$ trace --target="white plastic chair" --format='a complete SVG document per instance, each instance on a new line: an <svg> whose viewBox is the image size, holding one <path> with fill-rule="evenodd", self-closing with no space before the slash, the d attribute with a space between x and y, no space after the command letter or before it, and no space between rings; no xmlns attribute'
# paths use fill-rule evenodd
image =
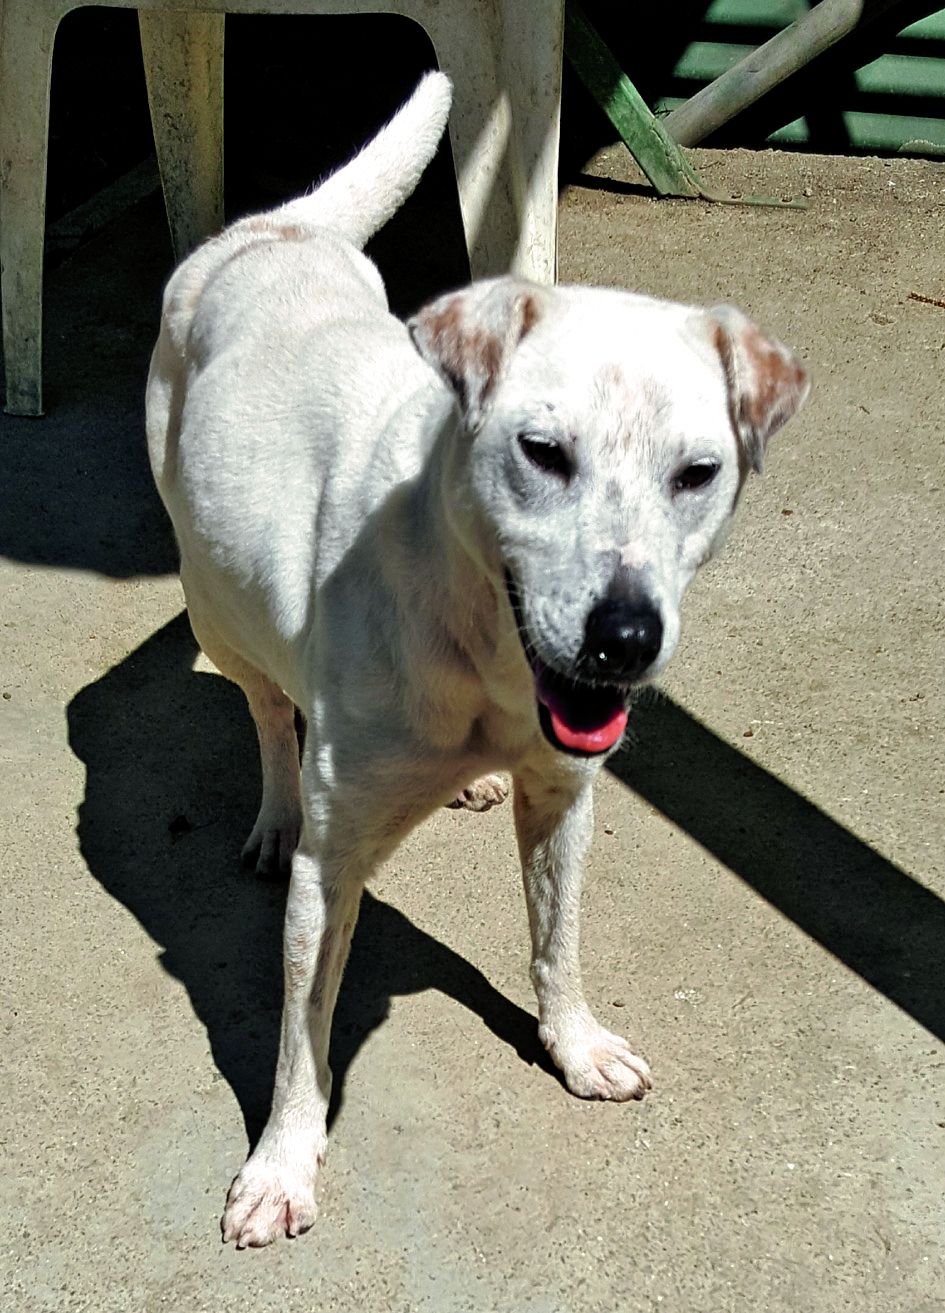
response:
<svg viewBox="0 0 945 1313"><path fill-rule="evenodd" d="M511 270L540 281L554 281L556 260L557 173L564 0L0 0L0 250L7 413L25 415L42 414L41 371L42 274L50 73L55 31L64 14L87 3L137 9L154 136L175 256L179 259L222 223L223 34L225 13L396 13L415 20L429 33L440 67L454 79L454 101L450 132L470 264L474 277Z"/></svg>

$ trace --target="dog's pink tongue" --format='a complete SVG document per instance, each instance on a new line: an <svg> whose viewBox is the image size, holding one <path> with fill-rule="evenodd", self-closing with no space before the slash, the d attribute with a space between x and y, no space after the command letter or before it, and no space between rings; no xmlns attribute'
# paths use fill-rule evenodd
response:
<svg viewBox="0 0 945 1313"><path fill-rule="evenodd" d="M606 722L594 728L577 728L566 723L552 705L547 707L555 735L565 748L591 754L607 751L616 743L626 728L628 717L626 709L622 707L617 708Z"/></svg>
<svg viewBox="0 0 945 1313"><path fill-rule="evenodd" d="M590 689L563 682L544 667L536 673L536 690L539 700L546 707L555 739L563 748L588 754L602 753L613 747L625 730L628 719L625 696L615 689Z"/></svg>

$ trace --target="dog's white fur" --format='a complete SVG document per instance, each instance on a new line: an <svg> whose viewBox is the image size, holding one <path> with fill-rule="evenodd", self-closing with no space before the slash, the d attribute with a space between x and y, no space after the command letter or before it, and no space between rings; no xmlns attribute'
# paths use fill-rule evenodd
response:
<svg viewBox="0 0 945 1313"><path fill-rule="evenodd" d="M209 658L244 690L257 727L264 775L261 810L245 851L261 872L292 868L285 928L285 1003L274 1100L264 1136L229 1191L223 1238L257 1246L312 1225L316 1172L325 1155L331 1016L364 881L412 826L451 798L478 808L502 799L494 770L512 771L542 1040L576 1095L620 1100L641 1097L651 1082L647 1063L594 1019L583 997L578 956L579 889L592 827L591 783L607 753L581 757L558 752L540 731L529 650L564 675L578 668L588 613L620 577L625 588L643 590L662 618L662 645L647 674L662 668L676 643L681 593L723 535L749 466L759 466L767 437L803 402L807 381L795 358L731 307L705 311L614 291L539 287L509 277L478 284L435 301L406 326L389 314L380 275L359 248L408 196L435 150L449 112L449 82L431 74L396 118L355 160L310 195L229 228L190 257L170 279L148 387L148 439L154 474L178 536L183 584L195 634ZM708 465L718 472L702 488L685 487L679 472ZM294 719L297 706L309 725L300 772ZM567 469L542 468L548 450Z"/></svg>

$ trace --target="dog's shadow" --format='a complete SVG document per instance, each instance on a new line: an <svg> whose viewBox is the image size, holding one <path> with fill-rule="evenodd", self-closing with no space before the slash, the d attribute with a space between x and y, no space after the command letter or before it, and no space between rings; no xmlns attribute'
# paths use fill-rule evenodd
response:
<svg viewBox="0 0 945 1313"><path fill-rule="evenodd" d="M242 694L225 680L193 671L196 647L183 612L71 701L68 711L69 743L87 769L86 791L78 819L79 846L91 873L112 896L128 908L159 947L163 967L186 987L196 1015L205 1027L214 1061L239 1101L251 1145L257 1140L268 1112L274 1073L281 1003L281 935L285 886L266 884L238 867L239 848L254 819L259 787L255 736ZM391 997L435 987L476 1013L496 1036L516 1049L522 1059L556 1074L539 1041L535 1019L497 991L474 966L416 926L396 908L366 892L335 1016L331 1052L334 1079L330 1122L341 1108L347 1071L366 1038L388 1017Z"/></svg>

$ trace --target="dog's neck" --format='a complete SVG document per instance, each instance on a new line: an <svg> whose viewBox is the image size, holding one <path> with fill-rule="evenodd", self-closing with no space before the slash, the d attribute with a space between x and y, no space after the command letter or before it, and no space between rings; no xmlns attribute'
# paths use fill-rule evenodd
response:
<svg viewBox="0 0 945 1313"><path fill-rule="evenodd" d="M503 613L504 591L500 559L468 491L466 456L470 439L456 410L446 416L415 483L405 509L409 520L404 531L416 564L416 576L427 587L428 614L473 661L478 650L486 649L491 657L510 618Z"/></svg>
<svg viewBox="0 0 945 1313"><path fill-rule="evenodd" d="M411 613L400 634L418 650L405 652L403 670L417 672L425 687L416 692L424 701L437 700L436 685L441 684L446 704L438 711L446 734L457 732L457 722L467 716L472 721L506 719L530 696L531 680L509 604L498 549L469 496L465 465L466 447L471 440L455 411L444 421L419 474L395 508L396 525L391 525L400 547L400 568L410 571L410 587L400 595L410 597ZM437 654L431 668L430 653Z"/></svg>

